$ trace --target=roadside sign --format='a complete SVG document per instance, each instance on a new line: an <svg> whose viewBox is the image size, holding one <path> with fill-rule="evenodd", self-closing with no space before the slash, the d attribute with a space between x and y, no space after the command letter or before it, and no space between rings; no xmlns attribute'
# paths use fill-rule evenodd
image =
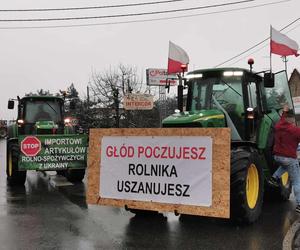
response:
<svg viewBox="0 0 300 250"><path fill-rule="evenodd" d="M25 156L32 157L36 156L41 150L41 143L39 139L37 137L33 136L26 136L21 142L21 151Z"/></svg>
<svg viewBox="0 0 300 250"><path fill-rule="evenodd" d="M152 86L164 86L169 85L173 86L177 85L177 77L175 74L169 75L167 73L167 69L158 69L152 68L146 70L146 75L147 85Z"/></svg>
<svg viewBox="0 0 300 250"><path fill-rule="evenodd" d="M152 95L140 94L129 94L125 96L124 95L123 105L125 110L151 110L153 107L153 97Z"/></svg>
<svg viewBox="0 0 300 250"><path fill-rule="evenodd" d="M77 118L70 118L70 123L73 125L71 126L76 126L80 123L79 122Z"/></svg>

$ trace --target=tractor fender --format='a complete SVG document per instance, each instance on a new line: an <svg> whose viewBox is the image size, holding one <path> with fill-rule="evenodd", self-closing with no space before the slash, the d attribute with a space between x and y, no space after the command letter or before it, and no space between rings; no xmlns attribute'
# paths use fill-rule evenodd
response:
<svg viewBox="0 0 300 250"><path fill-rule="evenodd" d="M12 138L7 138L7 144L12 143L18 143L18 138L16 137Z"/></svg>
<svg viewBox="0 0 300 250"><path fill-rule="evenodd" d="M16 138L18 135L18 128L16 124L14 124L12 125L7 127L7 138Z"/></svg>

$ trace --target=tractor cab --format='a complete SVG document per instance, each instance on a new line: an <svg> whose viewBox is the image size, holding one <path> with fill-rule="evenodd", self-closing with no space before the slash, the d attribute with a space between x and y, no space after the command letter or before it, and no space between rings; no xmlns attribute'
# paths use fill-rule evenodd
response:
<svg viewBox="0 0 300 250"><path fill-rule="evenodd" d="M21 99L18 99L18 115L17 119L18 129L19 134L62 134L64 131L64 102L63 98L54 96L27 96ZM9 108L14 108L11 99L9 102Z"/></svg>
<svg viewBox="0 0 300 250"><path fill-rule="evenodd" d="M286 71L282 71L275 74L265 73L256 73L252 71L252 63L249 70L240 68L217 68L198 70L188 73L185 77L179 76L178 97L178 109L176 113L163 120L163 127L227 127L231 129L230 179L230 206L232 218L249 223L254 222L258 217L261 211L265 189L267 195L283 201L289 199L291 188L287 172L282 176L279 186L276 190L269 186L267 180L277 168L273 156L274 125L279 119L282 108L285 103L293 110L292 101L287 79ZM186 92L183 96L182 87L185 87ZM185 103L179 101L185 99Z"/></svg>
<svg viewBox="0 0 300 250"><path fill-rule="evenodd" d="M278 111L285 102L292 108L292 102L285 71L280 72L276 74L266 74L262 75L245 69L237 68L213 68L215 69L198 70L188 73L183 80L187 91L186 98L185 110L168 117L163 122L163 127L231 127L231 133L232 141L248 141L257 143L261 140L257 133L262 132L263 124L273 122L279 119Z"/></svg>
<svg viewBox="0 0 300 250"><path fill-rule="evenodd" d="M57 171L57 173L65 176L69 181L74 182L82 181L85 175L86 163L87 136L75 134L73 126L71 126L68 119L64 119L64 98L57 96L33 95L20 98L8 100L8 109L13 109L16 100L18 104L17 120L8 126L7 147L7 159L6 170L8 183L11 185L24 185L27 170L46 171ZM74 148L82 150L77 152Z"/></svg>

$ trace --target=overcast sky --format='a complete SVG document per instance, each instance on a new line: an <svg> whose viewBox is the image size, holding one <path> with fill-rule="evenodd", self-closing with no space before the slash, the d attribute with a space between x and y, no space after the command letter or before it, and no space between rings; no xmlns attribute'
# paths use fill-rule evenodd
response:
<svg viewBox="0 0 300 250"><path fill-rule="evenodd" d="M37 22L0 22L1 45L0 50L0 75L2 89L0 93L0 118L10 119L15 117L16 110L8 112L7 107L7 100L18 95L22 97L25 93L34 92L41 88L55 92L67 88L72 82L81 95L85 94L87 84L93 71L103 72L110 67L116 67L120 63L137 67L141 75L145 78L145 72L147 68L167 68L168 44L169 40L182 47L188 54L190 58L190 70L202 68L214 67L267 38L270 33L270 25L279 30L300 17L300 0L287 1L273 0L258 0L228 6L165 14L103 19ZM236 2L239 0L208 0L204 1L186 0L170 3L122 8L69 11L35 12L0 12L0 20L7 19L25 19L100 16L159 11L188 8ZM106 1L88 0L82 1L60 0L45 1L37 0L1 0L0 9L23 9L79 7L113 5L132 3L153 2L156 0L112 0ZM267 41L253 50L221 66L248 67L246 58L251 57L255 59L254 70L259 71L269 69L269 46ZM300 19L282 32L300 44ZM92 26L28 29L14 29L19 27L79 25L84 24L100 24ZM296 67L300 68L300 57L290 56L288 60L288 75ZM273 55L273 71L284 69L284 64L279 56ZM184 18L128 23L116 23L136 20L161 19L168 17L189 16Z"/></svg>

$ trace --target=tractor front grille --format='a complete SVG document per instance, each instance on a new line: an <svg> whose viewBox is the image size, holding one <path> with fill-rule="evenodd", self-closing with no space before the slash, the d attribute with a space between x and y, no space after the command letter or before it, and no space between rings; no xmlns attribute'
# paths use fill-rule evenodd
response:
<svg viewBox="0 0 300 250"><path fill-rule="evenodd" d="M52 134L53 134L53 133L52 129L37 129L36 134L37 132L37 135Z"/></svg>
<svg viewBox="0 0 300 250"><path fill-rule="evenodd" d="M64 129L63 126L59 126L59 128L54 130L52 129L36 129L34 125L35 124L24 124L23 126L19 128L19 132L20 134L31 135L38 135L55 134L62 134L64 133Z"/></svg>

